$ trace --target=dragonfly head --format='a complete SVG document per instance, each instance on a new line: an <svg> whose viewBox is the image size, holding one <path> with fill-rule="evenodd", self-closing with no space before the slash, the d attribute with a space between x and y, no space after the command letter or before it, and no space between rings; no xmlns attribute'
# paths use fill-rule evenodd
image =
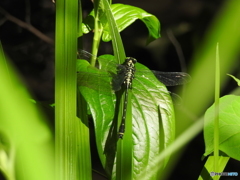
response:
<svg viewBox="0 0 240 180"><path fill-rule="evenodd" d="M132 57L128 57L125 59L125 63L132 63L134 64L138 61L134 58Z"/></svg>

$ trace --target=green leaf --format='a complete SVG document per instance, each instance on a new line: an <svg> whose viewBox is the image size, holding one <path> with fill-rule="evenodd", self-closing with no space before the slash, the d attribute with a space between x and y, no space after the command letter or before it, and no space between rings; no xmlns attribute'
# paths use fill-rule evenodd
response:
<svg viewBox="0 0 240 180"><path fill-rule="evenodd" d="M140 20L145 24L148 29L149 33L149 37L148 38L147 43L149 43L156 39L160 38L160 23L158 19L153 15L143 10L143 9L128 5L122 4L112 4L111 7L112 11L118 27L119 32L123 31L126 28L134 22L139 19ZM102 23L104 28L103 33L103 38L102 36L103 41L107 42L111 40L111 36L109 28L109 24L106 22L106 18L103 14L100 18L101 23ZM92 11L84 21L84 25L82 26L84 33L88 33L90 31L94 29L94 25L93 21L94 15Z"/></svg>
<svg viewBox="0 0 240 180"><path fill-rule="evenodd" d="M82 27L82 30L84 34L86 34L93 30L94 28L94 11L91 11L89 15L84 19L82 25L81 23Z"/></svg>
<svg viewBox="0 0 240 180"><path fill-rule="evenodd" d="M88 104L93 118L96 137L97 147L101 162L105 167L106 159L110 157L105 157L110 154L104 153L106 144L108 139L111 139L111 129L113 125L113 121L115 110L115 104L116 98L111 86L111 77L107 76L109 75L106 71L102 71L98 69L91 66L87 61L81 60L77 60L77 71L81 71L78 75L78 88ZM112 169L115 154L110 156L113 162L106 162L109 163L110 171L107 167L107 172L111 174L111 167ZM114 147L110 153L115 153ZM114 133L116 140L116 132ZM101 64L105 67L107 65ZM91 78L91 72L93 76ZM104 89L100 88L104 87Z"/></svg>
<svg viewBox="0 0 240 180"><path fill-rule="evenodd" d="M91 176L90 146L90 142L87 141L88 135L86 126L76 118L77 111L76 107L77 103L77 95L76 82L77 78L76 69L76 51L78 42L77 37L79 15L79 2L77 1L58 0L56 4L56 29L55 64L56 67L55 76L55 145L56 154L55 158L56 172L56 179L60 180L67 179L84 179ZM86 129L83 131L79 130L81 129ZM87 137L84 139L81 137Z"/></svg>
<svg viewBox="0 0 240 180"><path fill-rule="evenodd" d="M112 4L111 6L113 14L115 18L116 22L118 26L119 32L123 31L123 30L134 22L139 19L140 20L144 22L147 27L149 32L149 36L147 42L148 43L160 37L160 24L157 18L153 15L143 10L143 9L128 5L122 4ZM109 28L107 23L104 27L103 37L103 41L105 41L107 42L111 40L111 36L109 32Z"/></svg>
<svg viewBox="0 0 240 180"><path fill-rule="evenodd" d="M136 77L133 81L132 100L131 105L132 103L133 123L133 138L134 150L133 154L134 160L134 165L133 170L135 174L134 178L143 170L145 170L145 177L141 179L154 179L154 177L149 177L149 171L151 171L151 167L158 166L160 164L153 164L155 156L158 154L172 142L173 142L175 134L175 119L173 107L171 98L166 88L162 83L158 81L154 75L148 73L147 75L143 74L137 78ZM136 67L137 70L147 69L146 67L138 63L137 62ZM167 162L169 157L166 157L164 165ZM155 178L158 176L155 174Z"/></svg>
<svg viewBox="0 0 240 180"><path fill-rule="evenodd" d="M239 145L240 139L240 110L239 112L240 106L240 97L238 96L233 95L229 95L221 98L220 97L219 112L219 149L225 153L232 158L239 160L240 160L240 143ZM205 151L204 156L206 156L213 152L213 145L214 113L214 105L212 105L207 111L205 114L204 138L206 147Z"/></svg>
<svg viewBox="0 0 240 180"><path fill-rule="evenodd" d="M229 74L226 74L231 77L236 81L238 86L240 86L240 80L234 76Z"/></svg>

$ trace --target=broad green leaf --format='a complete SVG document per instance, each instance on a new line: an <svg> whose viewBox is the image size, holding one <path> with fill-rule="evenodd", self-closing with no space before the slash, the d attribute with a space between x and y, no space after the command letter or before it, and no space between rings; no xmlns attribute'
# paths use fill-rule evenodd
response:
<svg viewBox="0 0 240 180"><path fill-rule="evenodd" d="M220 97L219 112L219 150L223 151L225 153L230 157L235 159L240 160L240 150L239 152L240 146L240 110L239 112L240 106L240 97L238 96L232 95L228 95L221 98ZM204 156L206 156L213 152L213 137L214 131L213 133L214 125L214 106L211 106L207 111L205 114L205 118L204 133L205 147L206 145Z"/></svg>
<svg viewBox="0 0 240 180"><path fill-rule="evenodd" d="M140 20L144 22L148 29L149 33L149 35L147 43L149 43L154 40L160 37L160 24L157 18L153 15L143 10L143 9L128 5L120 4L113 4L112 6L111 4L112 11L115 18L116 22L118 26L119 32L120 32L137 20L139 19ZM109 32L109 28L107 23L104 27L103 40L104 41L109 41L111 40L111 36Z"/></svg>
<svg viewBox="0 0 240 180"><path fill-rule="evenodd" d="M166 88L162 83L158 81L154 75L149 73L145 74L141 74L141 70L147 70L147 68L137 62L136 67L136 77L133 81L133 88L129 90L131 93L131 102L128 102L128 106L131 106L132 112L132 130L133 152L129 158L133 158L133 178L136 179L139 173L145 170L144 179L156 179L157 175L149 176L150 167L156 166L158 165L152 163L156 155L170 144L174 140L175 130L175 118L171 99ZM87 62L83 60L81 70L82 71L88 72L88 77L85 77L88 83L82 83L81 91L83 95L88 103L92 113L96 127L95 128L99 152L105 153L101 155L103 160L103 165L110 174L113 168L112 175L113 173L112 179L115 179L115 171L113 167L114 162L107 158L106 152L110 154L113 159L115 155L114 153L116 146L117 138L117 132L116 123L113 122L114 113L115 99L110 96L111 92L111 76L108 77L106 72L97 69L89 66ZM118 141L126 141L124 135L123 140ZM166 157L165 165L169 157ZM108 89L104 86L109 84ZM94 78L89 77L89 76L93 76ZM113 70L114 73L117 70ZM83 79L83 73L81 73ZM92 85L93 82L96 85Z"/></svg>
<svg viewBox="0 0 240 180"><path fill-rule="evenodd" d="M131 106L132 104L133 122L133 138L134 150L133 154L134 160L134 165L133 169L134 173L134 179L137 179L139 173L145 170L145 177L142 177L142 179L156 179L158 174L155 174L155 177L149 177L149 171L151 171L151 167L157 166L157 164L153 164L155 156L158 154L172 142L173 142L175 134L175 118L171 98L165 87L162 83L158 81L154 75L149 73L147 74L142 74L133 80L132 99ZM137 71L140 70L147 69L146 67L138 63L137 62L136 67ZM166 157L165 162L166 163L169 157Z"/></svg>
<svg viewBox="0 0 240 180"><path fill-rule="evenodd" d="M148 38L147 43L149 43L156 39L160 37L160 23L158 19L153 15L143 10L143 9L128 5L122 4L112 4L111 7L112 11L118 27L120 33L122 31L134 22L139 19L140 20L145 24L148 29L149 33L149 37ZM84 21L84 23L82 27L84 33L88 33L90 31L94 29L94 15L92 11ZM102 40L106 42L110 41L112 39L110 34L109 25L106 21L106 18L103 14L100 18L101 23L102 23L104 28Z"/></svg>
<svg viewBox="0 0 240 180"><path fill-rule="evenodd" d="M238 86L240 86L240 80L234 76L229 74L226 74L231 77L236 81Z"/></svg>
<svg viewBox="0 0 240 180"><path fill-rule="evenodd" d="M112 139L116 139L117 131L111 132L114 125L114 121L113 121L115 110L115 104L116 98L111 86L111 79L106 71L102 71L89 65L88 61L81 60L77 60L77 71L79 71L78 78L78 87L81 93L87 102L89 106L91 114L93 118L97 145L99 156L102 163L105 168L107 163L109 164L106 169L109 175L112 170L114 158L116 150L114 144L111 148L110 155L106 151L105 145L107 147L109 140L111 143ZM113 159L111 160L108 159Z"/></svg>

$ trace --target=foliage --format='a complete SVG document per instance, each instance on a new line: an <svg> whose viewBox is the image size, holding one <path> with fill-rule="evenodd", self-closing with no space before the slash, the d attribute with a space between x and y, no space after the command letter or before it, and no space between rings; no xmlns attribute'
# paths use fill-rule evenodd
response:
<svg viewBox="0 0 240 180"><path fill-rule="evenodd" d="M0 86L0 90L1 94L0 99L1 104L0 109L0 170L6 179L12 180L17 179L34 179L38 180L43 179L49 180L54 178L54 160L53 156L54 152L53 134L52 134L44 116L39 110L36 105L30 100L31 98L24 84L19 80L18 76L11 67L10 64L5 58L1 45L0 46L0 77L1 81L4 85ZM25 167L29 171L24 171Z"/></svg>
<svg viewBox="0 0 240 180"><path fill-rule="evenodd" d="M240 122L240 115L239 111L240 101L240 97L238 96L232 95L228 95L221 98L220 97L219 112L219 149L230 157L236 159L236 160L240 160L239 144L240 138L239 126ZM205 118L204 137L206 146L206 150L205 151L204 156L206 156L213 152L213 143L214 125L214 106L212 106L206 111Z"/></svg>
<svg viewBox="0 0 240 180"><path fill-rule="evenodd" d="M148 13L142 9L133 6L122 4L113 4L109 7L111 7L112 14L117 25L119 33L129 26L138 19L145 23L148 29L149 33L148 41L147 42L149 43L156 39L160 37L160 31L159 33L160 28L160 24L157 18L153 15L149 13ZM102 39L105 43L111 40L110 27L108 22L106 18L103 14L101 14L99 20L101 23L103 27L103 32ZM84 20L84 21L82 25L83 31L84 33L88 33L94 29L94 11L92 11Z"/></svg>
<svg viewBox="0 0 240 180"><path fill-rule="evenodd" d="M85 33L94 30L93 44L91 53L97 55L101 39L105 41L112 41L114 52L114 57L105 55L102 57L121 64L125 57L124 47L119 33L138 19L144 22L150 33L146 45L160 37L160 24L156 17L139 8L122 4L110 4L106 1L94 1L94 11L83 21L85 25L81 26L81 18L77 20L79 6L63 0L58 0L56 8L57 14L56 57L56 149L57 175L62 179L91 179L91 164L89 135L87 118L90 113L94 119L94 125L99 156L106 171L111 179L166 179L165 174L169 170L163 168L167 165L170 154L175 152L171 162L175 161L180 154L180 149L200 132L203 122L203 118L196 119L205 112L204 138L206 145L205 156L210 155L203 170L208 175L203 177L208 177L214 166L219 166L219 171L223 171L230 157L239 160L239 133L238 129L239 119L239 96L233 95L224 96L219 99L219 132L219 143L217 149L221 151L217 161L211 154L216 148L213 144L217 127L214 123L216 116L216 109L212 105L206 112L207 107L213 102L214 92L214 73L215 45L219 42L221 62L219 78L223 87L228 79L226 74L232 72L236 66L240 38L238 18L240 5L239 1L227 1L222 10L213 22L200 46L196 52L190 67L190 73L193 81L186 87L183 103L176 113L177 139L174 140L175 130L173 108L169 95L152 91L157 87L166 91L165 87L151 75L134 82L134 87L131 91L129 96L132 106L128 107L126 133L123 140L118 140L116 136L122 113L123 100L121 96L122 91L115 93L111 91L111 86L107 87L110 91L103 91L90 87L86 84L78 85L78 105L76 109L76 71L89 72L99 75L101 81L109 85L112 81L100 70L92 67L97 62L92 59L91 66L88 62L76 60L77 38L77 28L79 28L78 36L82 36L81 28ZM6 179L54 179L53 136L43 114L32 100L24 85L18 80L18 76L5 58L0 46L0 76L2 85L0 89L1 94L0 117L0 170ZM138 63L136 69L145 69L146 67ZM151 97L152 102L146 101L145 97ZM150 90L143 93L141 88ZM197 121L193 125L193 119ZM147 107L141 106L146 103ZM77 113L80 119L76 118Z"/></svg>

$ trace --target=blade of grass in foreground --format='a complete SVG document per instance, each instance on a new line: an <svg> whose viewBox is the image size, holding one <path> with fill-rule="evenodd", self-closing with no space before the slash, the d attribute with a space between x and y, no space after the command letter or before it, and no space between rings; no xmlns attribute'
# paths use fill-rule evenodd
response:
<svg viewBox="0 0 240 180"><path fill-rule="evenodd" d="M76 117L76 75L77 41L78 17L78 1L57 0L56 4L56 67L55 101L56 135L55 133L56 141L56 179L60 180L73 179L91 179L91 173L90 168L82 170L83 165L86 159L80 159L82 154L81 148L84 147L79 140L80 136L79 126L82 125ZM87 162L90 163L90 157ZM85 157L89 157L88 153Z"/></svg>

